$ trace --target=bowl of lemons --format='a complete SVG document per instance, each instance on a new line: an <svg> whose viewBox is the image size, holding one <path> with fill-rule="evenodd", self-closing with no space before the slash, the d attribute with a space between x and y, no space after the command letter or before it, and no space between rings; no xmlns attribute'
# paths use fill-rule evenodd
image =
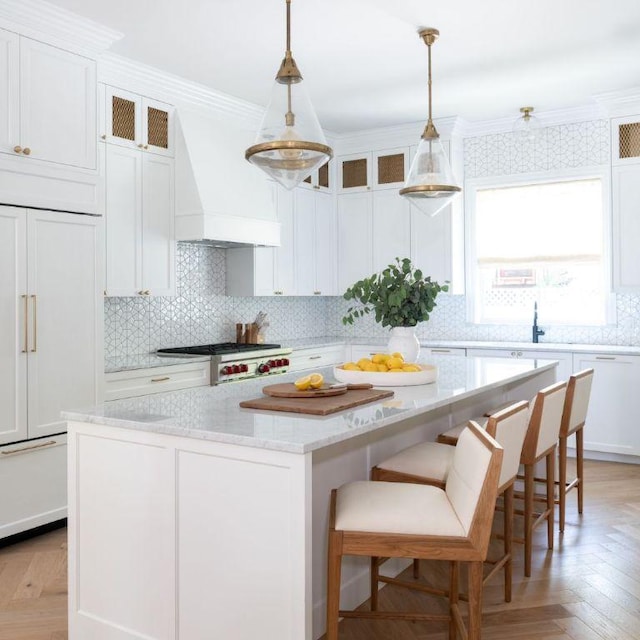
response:
<svg viewBox="0 0 640 640"><path fill-rule="evenodd" d="M428 364L406 363L401 353L376 353L370 358L362 358L356 362L348 362L334 367L334 375L337 381L354 384L365 383L370 383L376 386L407 386L429 384L437 381L437 368L433 365Z"/></svg>

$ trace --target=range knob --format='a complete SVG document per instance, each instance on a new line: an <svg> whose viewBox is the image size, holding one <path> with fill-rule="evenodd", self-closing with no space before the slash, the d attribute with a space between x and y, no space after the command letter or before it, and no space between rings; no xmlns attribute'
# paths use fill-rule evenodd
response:
<svg viewBox="0 0 640 640"><path fill-rule="evenodd" d="M223 375L228 375L230 372L231 374L230 368L226 366L225 366L220 369L220 374Z"/></svg>
<svg viewBox="0 0 640 640"><path fill-rule="evenodd" d="M284 366L288 366L289 364L289 359L285 358L283 359L282 360L282 365Z"/></svg>
<svg viewBox="0 0 640 640"><path fill-rule="evenodd" d="M270 365L267 363L263 363L258 366L258 372L261 373L268 373L270 370Z"/></svg>
<svg viewBox="0 0 640 640"><path fill-rule="evenodd" d="M246 364L241 364L240 367L240 372L248 372L248 365Z"/></svg>
<svg viewBox="0 0 640 640"><path fill-rule="evenodd" d="M238 365L233 365L232 369L232 373L236 374L239 373L240 373L240 366Z"/></svg>

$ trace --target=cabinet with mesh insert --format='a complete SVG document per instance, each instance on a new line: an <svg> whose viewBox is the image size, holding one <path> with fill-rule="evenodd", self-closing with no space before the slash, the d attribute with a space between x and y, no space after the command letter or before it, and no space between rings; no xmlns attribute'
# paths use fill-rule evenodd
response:
<svg viewBox="0 0 640 640"><path fill-rule="evenodd" d="M611 123L612 129L612 184L611 189L612 223L613 286L615 291L626 292L640 292L640 262L637 257L640 244L640 115L613 119Z"/></svg>
<svg viewBox="0 0 640 640"><path fill-rule="evenodd" d="M401 188L405 181L409 166L409 148L394 148L343 156L337 159L338 169L338 188L341 193L384 189Z"/></svg>
<svg viewBox="0 0 640 640"><path fill-rule="evenodd" d="M170 105L130 92L107 86L105 92L105 115L104 130L101 134L101 139L109 143L135 148L157 154L170 156L174 156L173 129L174 108Z"/></svg>

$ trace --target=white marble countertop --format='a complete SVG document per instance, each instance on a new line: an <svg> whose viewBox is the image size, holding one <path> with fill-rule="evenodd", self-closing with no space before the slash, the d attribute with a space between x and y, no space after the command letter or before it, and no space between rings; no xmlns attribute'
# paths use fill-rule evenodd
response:
<svg viewBox="0 0 640 640"><path fill-rule="evenodd" d="M105 373L111 373L121 371L160 367L184 364L191 362L201 362L210 361L210 356L161 357L153 353L144 353L142 354L135 354L126 356L105 358Z"/></svg>
<svg viewBox="0 0 640 640"><path fill-rule="evenodd" d="M556 367L556 360L539 360L445 356L429 360L439 367L439 378L434 384L406 387L394 387L395 397L326 416L313 416L283 412L271 412L239 408L240 400L261 397L265 379L223 384L213 387L201 387L109 402L93 408L62 412L64 419L229 443L296 453L306 453L363 434L452 403L530 376L533 372ZM277 375L277 382L293 381L298 374ZM332 368L322 369L326 379L332 379Z"/></svg>

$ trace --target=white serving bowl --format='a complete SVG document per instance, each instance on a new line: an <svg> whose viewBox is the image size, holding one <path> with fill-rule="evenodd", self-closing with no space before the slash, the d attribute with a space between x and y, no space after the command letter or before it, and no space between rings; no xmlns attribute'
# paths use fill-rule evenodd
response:
<svg viewBox="0 0 640 640"><path fill-rule="evenodd" d="M437 366L426 364L419 364L421 371L417 372L378 372L354 371L342 369L341 366L334 366L333 374L337 381L353 384L369 383L375 386L413 386L434 383L437 379Z"/></svg>

